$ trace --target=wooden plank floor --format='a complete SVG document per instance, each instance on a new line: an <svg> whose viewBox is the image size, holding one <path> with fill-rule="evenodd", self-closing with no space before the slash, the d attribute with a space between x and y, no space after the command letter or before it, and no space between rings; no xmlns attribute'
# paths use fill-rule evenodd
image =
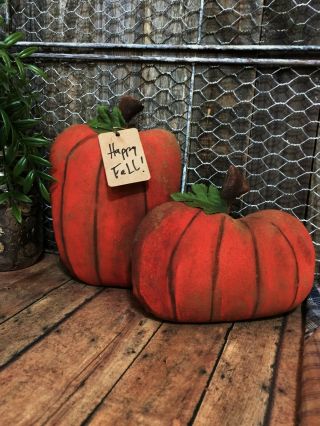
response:
<svg viewBox="0 0 320 426"><path fill-rule="evenodd" d="M179 325L160 322L145 314L131 297L130 291L89 286L73 281L63 271L56 256L48 254L39 264L25 270L0 274L0 424L5 426L18 425L162 425L167 426L197 425L237 425L253 426L269 424L290 426L297 424L297 404L299 397L300 368L303 331L300 309L282 317L250 322L196 325Z"/></svg>

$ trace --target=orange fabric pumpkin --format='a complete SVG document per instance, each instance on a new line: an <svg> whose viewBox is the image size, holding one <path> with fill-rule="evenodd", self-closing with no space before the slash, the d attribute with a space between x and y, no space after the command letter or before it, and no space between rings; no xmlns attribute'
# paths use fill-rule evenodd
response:
<svg viewBox="0 0 320 426"><path fill-rule="evenodd" d="M60 134L54 142L51 152L52 174L56 180L51 189L52 213L55 237L62 262L74 277L89 284L127 287L131 285L130 268L130 261L133 237L138 225L148 210L168 200L171 192L178 190L180 183L181 167L179 146L173 134L161 129L141 131L140 136L152 178L147 182L137 183L114 188L108 187L99 146L97 132L86 125L73 125Z"/></svg>
<svg viewBox="0 0 320 426"><path fill-rule="evenodd" d="M135 240L133 255L133 290L135 295L145 308L159 318L179 322L210 322L242 320L271 316L291 310L303 301L311 290L314 275L315 255L312 241L304 225L290 214L276 210L266 210L257 212L240 219L234 219L225 213L205 214L201 209L188 206L183 203L169 202L156 208L146 216L140 225Z"/></svg>

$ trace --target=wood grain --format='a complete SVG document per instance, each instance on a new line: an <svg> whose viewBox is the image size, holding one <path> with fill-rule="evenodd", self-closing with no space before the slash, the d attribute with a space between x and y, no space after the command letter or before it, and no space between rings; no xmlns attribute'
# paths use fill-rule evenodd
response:
<svg viewBox="0 0 320 426"><path fill-rule="evenodd" d="M99 288L69 281L47 293L0 326L0 357L3 366L0 370L0 418L3 425L76 425L80 424L109 425L183 426L188 424L203 425L234 425L234 418L240 425L253 426L263 424L291 426L296 422L296 406L298 395L302 331L300 309L284 317L234 324L206 324L202 325L164 324L146 316L140 309L127 290ZM310 345L305 354L301 417L307 426L315 424L319 410L319 340L309 340ZM50 270L50 263L55 266L55 257L43 260L43 267L37 264L25 275L29 280L33 271ZM46 288L46 280L39 280L38 285ZM22 274L16 280L23 281Z"/></svg>
<svg viewBox="0 0 320 426"><path fill-rule="evenodd" d="M293 312L285 317L285 324L282 337L279 344L277 360L275 368L275 374L273 390L270 396L271 403L269 404L270 412L269 421L268 426L292 426L296 425L298 407L300 400L301 365L303 346L304 326L301 314L301 308L299 307Z"/></svg>
<svg viewBox="0 0 320 426"><path fill-rule="evenodd" d="M247 45L259 43L260 33L260 27L262 19L264 0L249 0L251 1L242 0L235 2L228 0L221 0L217 1L206 1L204 5L204 21L202 34L203 44L242 44Z"/></svg>
<svg viewBox="0 0 320 426"><path fill-rule="evenodd" d="M7 272L1 273L0 286L0 324L41 298L49 292L71 279L61 268L57 256L52 255L48 255L41 261L31 267L19 271Z"/></svg>
<svg viewBox="0 0 320 426"><path fill-rule="evenodd" d="M190 150L190 167L188 181L193 182L200 179L207 183L213 182L220 186L231 161L235 166L243 166L248 162L247 153L250 142L250 131L252 124L251 120L255 90L256 69L252 66L240 66L236 65L224 66L206 66L198 65L194 85L194 106L192 114L192 136ZM204 3L204 19L202 31L202 38L205 43L238 44L259 43L260 32L259 27L262 17L262 10L263 0L245 1L241 0L231 5L229 0L224 0L217 2L209 1Z"/></svg>
<svg viewBox="0 0 320 426"><path fill-rule="evenodd" d="M303 357L302 376L302 380L300 420L300 426L318 426L320 417L320 329L317 329L305 342Z"/></svg>
<svg viewBox="0 0 320 426"><path fill-rule="evenodd" d="M28 347L37 341L50 330L62 321L76 309L97 293L103 290L101 288L90 286L71 281L55 289L39 300L14 316L0 326L0 368L13 358L14 358Z"/></svg>
<svg viewBox="0 0 320 426"><path fill-rule="evenodd" d="M77 311L44 339L40 341L13 363L7 366L0 374L0 417L3 424L26 425L40 425L49 420L52 424L80 424L110 390L128 367L159 326L158 322L143 317L141 313L132 308L129 292L119 289L105 290Z"/></svg>
<svg viewBox="0 0 320 426"><path fill-rule="evenodd" d="M225 335L231 324L200 325L164 324L135 362L92 417L90 424L95 425L170 425L186 425L192 417L194 409L197 404L206 385L211 371L214 367L224 342Z"/></svg>
<svg viewBox="0 0 320 426"><path fill-rule="evenodd" d="M281 326L283 319L279 317L274 319L240 323L236 324L230 333L226 345L195 420L194 425L215 425L234 426L236 418L236 424L250 426L262 425L265 417L274 367L274 363L280 334Z"/></svg>
<svg viewBox="0 0 320 426"><path fill-rule="evenodd" d="M320 217L319 213L320 209L320 189L319 172L320 168L319 145L320 144L316 142L320 139L320 109L319 107L318 125L314 147L312 168L310 170L310 177L309 190L307 202L307 212L306 216L307 222L306 226L312 238L315 243L316 259L320 259L320 234L318 231L320 227ZM317 266L319 269L319 262L317 262Z"/></svg>

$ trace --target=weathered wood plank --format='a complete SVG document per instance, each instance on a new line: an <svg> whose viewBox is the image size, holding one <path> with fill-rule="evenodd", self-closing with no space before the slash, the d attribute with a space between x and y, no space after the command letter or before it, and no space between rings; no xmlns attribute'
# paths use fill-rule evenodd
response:
<svg viewBox="0 0 320 426"><path fill-rule="evenodd" d="M80 424L91 412L129 366L160 325L157 321L146 318L132 306L130 292L119 289L107 289L77 311L44 339L40 341L14 362L8 365L0 374L0 417L3 424L26 425L38 425L50 421L54 424Z"/></svg>
<svg viewBox="0 0 320 426"><path fill-rule="evenodd" d="M249 159L248 170L252 177L250 178L251 188L255 191L245 197L248 203L257 205L261 208L278 208L291 209L299 218L304 219L306 211L310 173L312 162L319 110L319 90L313 81L318 79L320 74L316 69L313 73L313 79L310 75L310 69L300 67L296 69L288 68L262 68L258 71L255 86L254 110L252 116L251 145L248 153Z"/></svg>
<svg viewBox="0 0 320 426"><path fill-rule="evenodd" d="M189 182L202 181L206 183L213 182L220 186L231 161L235 166L244 166L247 160L246 154L249 143L252 109L252 102L254 95L254 85L256 70L251 66L246 67L234 66L215 66L208 68L199 66L195 77L194 106L192 117L190 154L190 169L188 178Z"/></svg>
<svg viewBox="0 0 320 426"><path fill-rule="evenodd" d="M282 0L278 2L265 1L265 5L261 30L262 36L261 38L263 43L277 45L291 45L295 44L302 45L318 45L320 33L318 24L319 20L318 4L317 0L306 1Z"/></svg>
<svg viewBox="0 0 320 426"><path fill-rule="evenodd" d="M279 318L236 324L230 333L227 342L195 420L194 425L215 425L234 426L236 418L236 424L250 426L262 425L266 412L273 373L273 367L283 319Z"/></svg>
<svg viewBox="0 0 320 426"><path fill-rule="evenodd" d="M224 343L225 336L230 324L198 325L165 324L155 336L131 367L100 406L98 411L92 416L90 424L95 425L138 425L186 425L192 417L194 409L206 384Z"/></svg>
<svg viewBox="0 0 320 426"><path fill-rule="evenodd" d="M320 178L319 180L320 172L320 158L319 153L320 149L319 145L320 135L320 109L319 107L318 125L313 155L313 160L312 167L310 170L310 176L309 194L307 201L307 212L306 216L307 222L306 224L312 238L315 243L316 257L317 261L316 268L316 272L320 271L319 270L320 248L320 231L319 233L320 225ZM319 73L319 82L320 80L320 71Z"/></svg>
<svg viewBox="0 0 320 426"><path fill-rule="evenodd" d="M18 0L10 0L13 13L13 23L15 27L28 31L31 40L79 42L130 43L143 43L145 25L149 25L150 43L167 43L178 44L183 36L183 43L196 43L200 0L189 0L182 2L168 2L164 4L162 0L145 1L137 0L128 1L124 0L92 0L88 2L80 2L76 0L62 0L58 1L44 0L38 0L34 2L22 3Z"/></svg>
<svg viewBox="0 0 320 426"><path fill-rule="evenodd" d="M27 348L36 342L51 329L68 316L76 309L91 298L97 293L102 291L102 288L90 286L71 281L54 290L27 308L11 318L0 326L0 368Z"/></svg>
<svg viewBox="0 0 320 426"><path fill-rule="evenodd" d="M300 419L300 426L318 426L320 417L320 329L317 329L305 342L303 355L302 378L301 402Z"/></svg>
<svg viewBox="0 0 320 426"><path fill-rule="evenodd" d="M268 425L273 426L295 426L297 422L298 407L300 396L301 368L302 354L303 346L304 326L301 315L301 308L299 307L293 312L285 317L285 324L283 334L281 338L275 369L275 374L273 390L270 396L271 402L270 407L270 413Z"/></svg>
<svg viewBox="0 0 320 426"><path fill-rule="evenodd" d="M270 208L275 207L289 209L301 219L305 218L308 199L308 190L313 159L315 142L319 118L319 70L310 68L275 67L271 68L263 67L258 70L255 86L256 93L254 101L251 136L252 144L248 152L250 161L248 165L248 170L251 175L251 187L256 191L244 197L247 203L257 205L261 208ZM261 26L260 44L277 45L289 45L293 43L308 44L312 38L314 44L320 44L320 32L311 27L313 20L318 18L317 14L309 4L299 4L290 0L282 0L276 7L270 6L269 2L265 2Z"/></svg>
<svg viewBox="0 0 320 426"><path fill-rule="evenodd" d="M20 271L6 272L1 273L0 282L0 324L28 306L36 301L54 289L57 288L70 279L62 269L59 263L58 257L53 255L47 255L44 259L31 267Z"/></svg>
<svg viewBox="0 0 320 426"><path fill-rule="evenodd" d="M235 166L244 166L247 161L247 149L250 142L251 114L252 115L254 91L254 83L256 75L256 69L251 66L238 66L213 66L209 67L201 66L197 67L194 85L194 105L192 117L189 173L188 182L202 181L206 183L212 182L220 186L231 161ZM262 10L263 0L230 2L230 0L217 1L206 1L204 5L204 16L202 32L202 42L206 44L246 44L259 43L260 32L259 27L262 17Z"/></svg>
<svg viewBox="0 0 320 426"><path fill-rule="evenodd" d="M204 44L254 44L259 43L261 21L262 17L264 0L252 0L248 1L244 0L237 1L223 0L216 1L212 0L206 0L204 7L204 20L202 40Z"/></svg>

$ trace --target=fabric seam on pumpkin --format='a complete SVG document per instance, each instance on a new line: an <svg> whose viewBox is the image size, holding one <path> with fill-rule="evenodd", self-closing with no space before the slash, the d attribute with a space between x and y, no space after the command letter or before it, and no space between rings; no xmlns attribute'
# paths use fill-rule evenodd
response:
<svg viewBox="0 0 320 426"><path fill-rule="evenodd" d="M175 255L182 240L188 230L192 224L202 211L200 210L195 213L195 214L188 223L185 227L178 240L173 250L172 251L168 264L167 272L168 280L168 286L169 294L171 302L171 306L173 313L173 320L177 321L178 320L177 315L177 309L174 288L175 288L173 280L173 273L172 266Z"/></svg>
<svg viewBox="0 0 320 426"><path fill-rule="evenodd" d="M102 285L102 281L100 271L100 261L98 247L98 215L99 193L99 184L101 175L103 168L103 160L101 160L98 170L96 181L95 202L94 211L93 234L93 240L94 254L93 252L94 259L94 263L96 271L98 283L98 285Z"/></svg>
<svg viewBox="0 0 320 426"><path fill-rule="evenodd" d="M224 232L226 217L224 215L220 222L216 246L215 248L213 266L212 276L210 306L210 321L214 321L214 317L216 313L217 309L215 312L214 309L214 295L216 288L218 279L219 271L219 258L221 247Z"/></svg>
<svg viewBox="0 0 320 426"><path fill-rule="evenodd" d="M259 257L257 242L256 238L252 229L249 225L246 220L242 218L238 220L241 222L239 223L243 223L249 231L251 236L254 254L255 259L256 277L256 299L251 317L251 318L255 318L261 301L260 300L261 293L260 291L261 277L261 273Z"/></svg>
<svg viewBox="0 0 320 426"><path fill-rule="evenodd" d="M295 275L295 293L294 297L293 302L289 305L288 310L292 309L295 304L297 298L299 287L299 266L296 254L294 249L291 243L287 237L284 233L279 226L272 222L271 223L280 233L284 238L288 244L294 257L295 265L295 270L296 268Z"/></svg>
<svg viewBox="0 0 320 426"><path fill-rule="evenodd" d="M65 239L63 231L64 201L64 196L66 179L69 160L71 156L76 150L80 146L87 142L91 139L97 135L92 134L87 136L78 142L69 152L67 156L63 174L62 186L61 191L61 199L60 204L61 208L60 213L60 228L61 240L64 252L67 265L66 265L72 275L78 280L80 280L76 274L71 264L69 256L67 250Z"/></svg>

